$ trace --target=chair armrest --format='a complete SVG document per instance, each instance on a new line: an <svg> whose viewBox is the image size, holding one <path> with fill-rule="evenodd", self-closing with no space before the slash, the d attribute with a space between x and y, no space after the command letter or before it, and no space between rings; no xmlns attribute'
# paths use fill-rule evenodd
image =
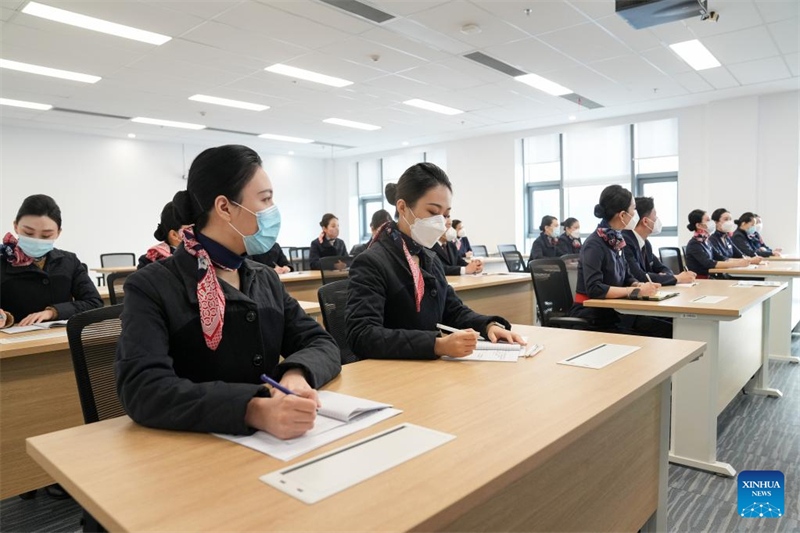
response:
<svg viewBox="0 0 800 533"><path fill-rule="evenodd" d="M573 317L553 317L548 320L547 327L554 327L572 329L591 329L591 324L586 319Z"/></svg>

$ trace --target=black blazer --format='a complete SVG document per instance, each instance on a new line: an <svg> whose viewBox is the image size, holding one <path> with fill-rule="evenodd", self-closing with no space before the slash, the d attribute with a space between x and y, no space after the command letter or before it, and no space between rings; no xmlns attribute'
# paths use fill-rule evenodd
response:
<svg viewBox="0 0 800 533"><path fill-rule="evenodd" d="M432 251L408 241L410 251L418 250L425 289L419 313L416 309L414 283L402 248L393 236L383 233L368 250L356 257L350 269L348 299L346 309L346 327L348 344L358 357L382 359L435 359L434 346L438 333L435 324L440 323L460 329L472 328L485 336L489 324L495 320L510 329L510 325L503 317L479 315L463 304L447 281L441 264Z"/></svg>
<svg viewBox="0 0 800 533"><path fill-rule="evenodd" d="M760 250L760 244L756 245L746 231L738 228L734 233L732 239L733 245L739 249L743 255L750 257L758 256L765 257L769 257L773 254L765 250Z"/></svg>
<svg viewBox="0 0 800 533"><path fill-rule="evenodd" d="M446 276L456 276L461 275L461 267L465 267L467 263L466 261L459 253L454 242L447 241L443 247L440 242L437 242L431 249L442 263L443 268Z"/></svg>
<svg viewBox="0 0 800 533"><path fill-rule="evenodd" d="M750 237L751 246L755 249L759 251L759 255L767 257L771 256L773 252L772 248L766 245L764 241L759 232L754 232ZM769 255L762 255L767 254Z"/></svg>
<svg viewBox="0 0 800 533"><path fill-rule="evenodd" d="M323 238L323 242L321 244L318 238L311 241L309 254L310 264L310 268L313 270L320 270L320 258L334 256L346 256L348 255L344 241L338 238L333 241Z"/></svg>
<svg viewBox="0 0 800 533"><path fill-rule="evenodd" d="M467 253L473 251L469 240L467 236L457 239L456 248L458 252L461 257L465 257Z"/></svg>
<svg viewBox="0 0 800 533"><path fill-rule="evenodd" d="M354 257L365 251L369 246L373 238L370 238L366 243L358 244L353 246L350 251L350 256Z"/></svg>
<svg viewBox="0 0 800 533"><path fill-rule="evenodd" d="M699 276L708 277L710 269L715 268L718 261L714 257L714 252L709 242L702 242L693 236L687 244L685 254L686 264L687 268L695 273Z"/></svg>
<svg viewBox="0 0 800 533"><path fill-rule="evenodd" d="M557 251L557 256L561 256L571 254L579 254L582 246L580 238L575 239L563 232L558 238Z"/></svg>
<svg viewBox="0 0 800 533"><path fill-rule="evenodd" d="M104 306L96 287L90 278L86 269L74 253L58 249L54 249L47 254L43 270L33 264L26 266L13 266L4 259L0 260L0 307L13 315L16 321L20 321L30 314L42 311L49 306L55 307L59 320L68 319L77 313Z"/></svg>
<svg viewBox="0 0 800 533"><path fill-rule="evenodd" d="M633 230L623 230L622 233L627 245L623 250L631 275L641 282L648 282L647 275L648 273L652 281L666 286L678 284L672 271L662 263L658 257L653 253L652 246L649 240L645 240L644 253L638 242Z"/></svg>
<svg viewBox="0 0 800 533"><path fill-rule="evenodd" d="M715 231L708 239L708 243L711 247L713 254L713 258L717 261L725 261L732 258L740 258L744 257L743 253L733 243L727 233L719 231Z"/></svg>
<svg viewBox="0 0 800 533"><path fill-rule="evenodd" d="M552 239L543 232L533 242L530 254L529 261L536 259L558 257L561 255L557 249L557 241L554 243Z"/></svg>
<svg viewBox="0 0 800 533"><path fill-rule="evenodd" d="M276 242L267 253L250 256L252 260L273 268L277 266L285 267L289 267L290 271L294 269L282 250L281 246Z"/></svg>
<svg viewBox="0 0 800 533"><path fill-rule="evenodd" d="M240 268L241 292L220 280L226 300L222 341L215 352L206 346L201 328L196 290L197 260L180 245L173 256L136 272L128 277L124 286L125 295L121 337L118 341L115 368L119 398L130 417L142 425L164 429L245 434L253 431L245 423L246 404L255 396L268 396L268 391L261 385L260 374L267 373L278 379L290 368L301 368L310 386L318 388L337 375L341 368L339 350L330 335L289 296L273 269L247 259ZM280 355L286 358L279 364Z"/></svg>

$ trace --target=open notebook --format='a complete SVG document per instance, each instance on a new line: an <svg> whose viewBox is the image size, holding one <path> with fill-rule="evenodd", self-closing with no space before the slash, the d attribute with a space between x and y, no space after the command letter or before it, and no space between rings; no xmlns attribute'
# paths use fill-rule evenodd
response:
<svg viewBox="0 0 800 533"><path fill-rule="evenodd" d="M401 410L392 408L390 404L382 403L329 391L319 391L320 402L322 406L318 411L314 427L303 435L295 439L281 440L268 433L260 431L248 436L239 436L223 434L216 434L216 436L232 441L281 460L288 461L305 453L384 420L400 414Z"/></svg>
<svg viewBox="0 0 800 533"><path fill-rule="evenodd" d="M528 343L528 339L524 338L526 345L522 345L514 343L506 343L502 342L494 343L487 341L478 341L476 349L473 353L468 356L458 358L446 356L441 357L443 360L454 361L481 361L504 362L517 362L519 357L530 357L540 352L545 346Z"/></svg>
<svg viewBox="0 0 800 533"><path fill-rule="evenodd" d="M47 329L57 327L66 327L67 320L57 320L53 321L43 322L27 326L16 326L0 330L2 333L11 334L23 333L28 332Z"/></svg>

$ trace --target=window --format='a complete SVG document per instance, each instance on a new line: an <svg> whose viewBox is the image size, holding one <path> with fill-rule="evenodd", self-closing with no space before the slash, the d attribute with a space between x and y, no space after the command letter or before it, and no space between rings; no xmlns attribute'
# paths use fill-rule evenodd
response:
<svg viewBox="0 0 800 533"><path fill-rule="evenodd" d="M382 208L384 203L382 161L381 159L372 160L363 161L356 163L357 177L359 216L359 233L361 242L367 241L371 235L369 225L373 212Z"/></svg>
<svg viewBox="0 0 800 533"><path fill-rule="evenodd" d="M657 215L661 220L663 228L660 237L678 237L678 206L677 202L678 184L678 124L676 118L656 121L646 122L633 125L635 186L636 196L654 197ZM671 245L677 245L677 240L673 239ZM662 246L669 245L661 242Z"/></svg>
<svg viewBox="0 0 800 533"><path fill-rule="evenodd" d="M526 195L525 207L526 219L526 239L525 248L529 248L530 241L540 235L539 227L543 216L550 215L560 219L562 202L561 163L561 134L552 134L523 139L523 171Z"/></svg>

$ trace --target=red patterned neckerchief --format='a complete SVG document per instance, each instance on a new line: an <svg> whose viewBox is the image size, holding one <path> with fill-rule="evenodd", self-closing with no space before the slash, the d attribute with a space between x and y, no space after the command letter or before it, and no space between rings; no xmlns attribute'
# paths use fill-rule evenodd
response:
<svg viewBox="0 0 800 533"><path fill-rule="evenodd" d="M19 246L17 238L9 232L4 236L0 250L0 254L14 267L27 266L34 263L34 259L25 254Z"/></svg>
<svg viewBox="0 0 800 533"><path fill-rule="evenodd" d="M692 238L702 244L706 243L710 235L707 231L698 229L694 233Z"/></svg>
<svg viewBox="0 0 800 533"><path fill-rule="evenodd" d="M399 240L406 260L410 270L414 284L415 294L416 311L420 313L421 307L421 302L424 296L425 289L423 277L419 264L414 260L405 239L394 223L390 222L386 222L376 231L376 236L384 232L396 242ZM369 247L378 239L374 239L370 242Z"/></svg>
<svg viewBox="0 0 800 533"><path fill-rule="evenodd" d="M603 222L597 228L596 232L598 236L602 238L608 246L618 253L620 251L627 245L622 235L621 231L613 229L609 226L605 226Z"/></svg>
<svg viewBox="0 0 800 533"><path fill-rule="evenodd" d="M228 271L234 270L215 263L211 259L208 253L200 242L196 240L193 229L186 228L183 233L184 247L189 254L197 258L197 296L202 330L206 344L212 351L216 351L222 339L222 335L226 302L222 288L216 274L216 267Z"/></svg>
<svg viewBox="0 0 800 533"><path fill-rule="evenodd" d="M146 257L149 261L153 262L170 257L172 254L172 249L167 243L163 242L149 248L146 253Z"/></svg>

